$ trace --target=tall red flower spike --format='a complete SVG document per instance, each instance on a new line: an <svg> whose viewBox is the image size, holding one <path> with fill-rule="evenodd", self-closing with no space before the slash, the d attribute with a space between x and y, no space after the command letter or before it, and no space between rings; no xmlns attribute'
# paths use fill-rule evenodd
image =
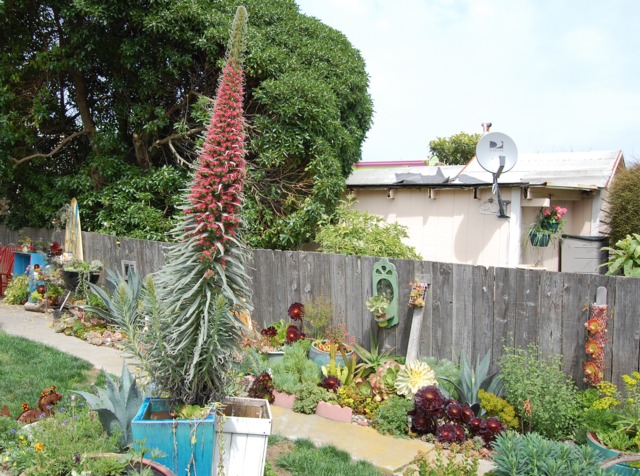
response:
<svg viewBox="0 0 640 476"><path fill-rule="evenodd" d="M226 64L221 75L214 107L206 138L198 159L198 167L193 180L189 197L190 207L184 212L193 214L196 228L194 232L198 237L197 244L201 253L200 257L205 263L211 262L224 255L224 247L234 237L241 222L239 215L242 199L246 169L244 141L243 95L244 91L242 62L241 53L234 48L233 37Z"/></svg>

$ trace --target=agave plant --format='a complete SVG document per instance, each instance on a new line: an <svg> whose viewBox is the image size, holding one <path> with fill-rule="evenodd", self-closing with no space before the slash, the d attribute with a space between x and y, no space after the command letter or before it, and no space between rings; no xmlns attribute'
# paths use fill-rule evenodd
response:
<svg viewBox="0 0 640 476"><path fill-rule="evenodd" d="M138 387L135 379L128 370L127 366L123 363L121 375L118 383L112 380L107 372L103 370L107 384L107 388L96 388L97 396L88 392L78 391L73 392L83 396L90 408L96 412L101 423L106 432L110 435L119 429L122 446L129 446L133 443L131 422L138 411L143 400L143 396Z"/></svg>
<svg viewBox="0 0 640 476"><path fill-rule="evenodd" d="M477 360L475 368L472 367L466 355L462 355L461 366L460 383L445 377L441 378L455 387L460 402L468 404L473 410L475 414L479 416L483 414L477 392L481 389L494 394L499 395L503 387L502 381L498 373L488 374L490 359L490 354L488 351L483 358Z"/></svg>
<svg viewBox="0 0 640 476"><path fill-rule="evenodd" d="M95 284L91 283L89 285L92 291L104 302L107 310L90 306L85 306L85 311L91 312L99 316L109 322L122 327L126 323L136 324L141 316L140 302L142 287L142 282L139 276L130 269L126 278L122 275L111 270L107 270L106 283L106 290Z"/></svg>
<svg viewBox="0 0 640 476"><path fill-rule="evenodd" d="M373 373L386 362L393 361L397 361L396 357L390 356L393 349L389 349L383 352L379 351L377 332L378 327L373 326L370 332L370 350L354 342L353 346L354 350L360 360L356 367L357 375L359 377L364 378Z"/></svg>

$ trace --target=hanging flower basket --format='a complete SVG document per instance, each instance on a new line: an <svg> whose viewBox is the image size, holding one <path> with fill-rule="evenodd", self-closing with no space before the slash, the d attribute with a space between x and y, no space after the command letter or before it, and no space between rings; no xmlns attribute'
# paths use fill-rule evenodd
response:
<svg viewBox="0 0 640 476"><path fill-rule="evenodd" d="M543 247L548 247L550 240L550 235L544 232L532 230L529 235L530 241L532 246Z"/></svg>

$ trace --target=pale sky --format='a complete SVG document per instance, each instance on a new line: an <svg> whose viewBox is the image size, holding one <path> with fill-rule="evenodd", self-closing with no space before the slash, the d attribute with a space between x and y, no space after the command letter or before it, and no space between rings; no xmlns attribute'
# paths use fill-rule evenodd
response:
<svg viewBox="0 0 640 476"><path fill-rule="evenodd" d="M422 160L428 157L429 141L461 132L482 133L481 122L493 122L492 131L508 134L522 153L576 151L623 150L627 162L640 161L640 0L296 0L301 11L342 32L365 59L375 111L373 125L363 146L363 161L400 160Z"/></svg>

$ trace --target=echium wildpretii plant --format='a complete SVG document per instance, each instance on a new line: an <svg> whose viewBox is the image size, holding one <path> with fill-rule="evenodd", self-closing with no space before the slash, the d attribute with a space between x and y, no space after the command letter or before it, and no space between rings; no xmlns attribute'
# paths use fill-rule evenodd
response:
<svg viewBox="0 0 640 476"><path fill-rule="evenodd" d="M147 331L133 329L133 346L154 383L173 400L181 403L205 405L210 402L223 400L225 380L239 342L240 316L251 309L249 280L244 267L246 247L241 237L243 184L245 178L243 100L243 68L247 15L246 8L239 6L234 20L225 66L222 71L211 119L190 187L185 194L182 207L183 213L173 231L177 242L169 246L164 265L152 281L148 278L143 295L144 313L147 318Z"/></svg>

